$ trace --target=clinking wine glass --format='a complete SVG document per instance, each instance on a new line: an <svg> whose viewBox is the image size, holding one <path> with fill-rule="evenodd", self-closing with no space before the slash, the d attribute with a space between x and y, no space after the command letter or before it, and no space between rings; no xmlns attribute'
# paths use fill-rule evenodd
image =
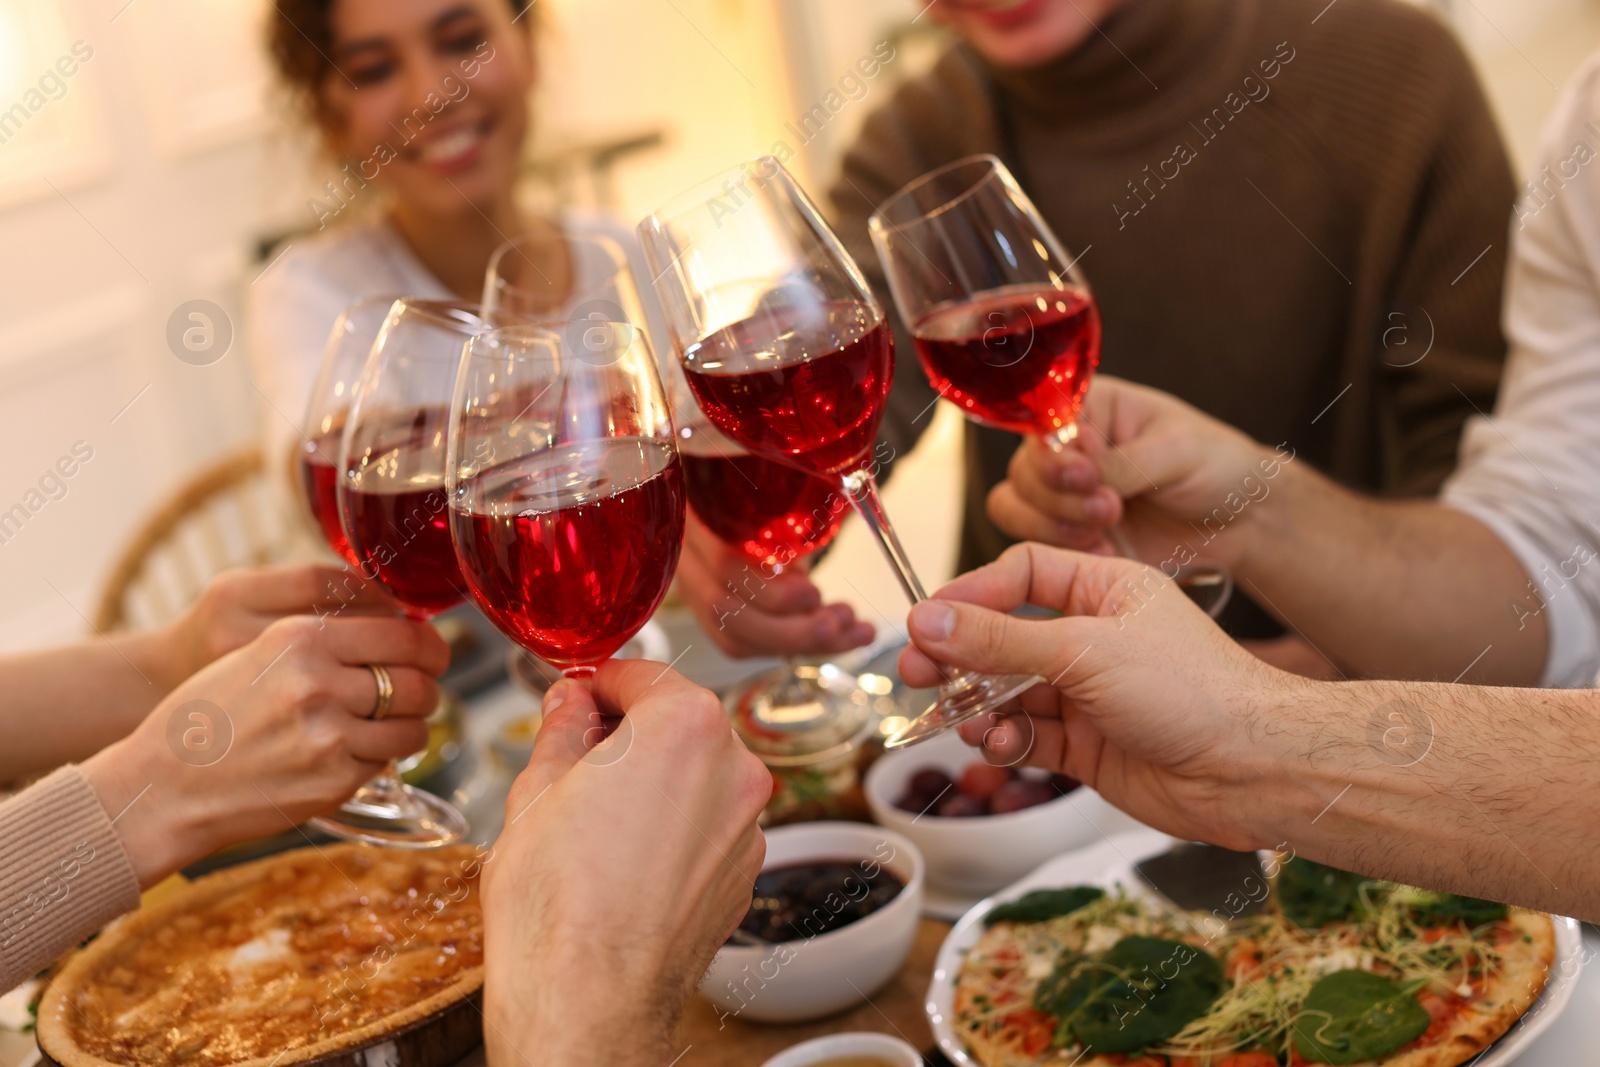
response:
<svg viewBox="0 0 1600 1067"><path fill-rule="evenodd" d="M387 296L362 299L351 304L340 316L331 330L301 428L301 444L295 460L304 502L331 550L353 567L359 563L350 548L340 520L337 493L339 445L357 383L395 297Z"/></svg>
<svg viewBox="0 0 1600 1067"><path fill-rule="evenodd" d="M450 535L445 480L449 402L463 344L485 326L476 305L405 298L392 303L355 387L340 442L336 496L343 530L362 577L379 582L397 599L409 619L425 620L465 600L465 586ZM392 761L385 771L360 788L336 815L312 820L321 830L340 837L402 847L436 847L461 838L468 829L464 816L446 801L402 782Z"/></svg>
<svg viewBox="0 0 1600 1067"><path fill-rule="evenodd" d="M1005 166L993 155L978 155L950 163L916 179L883 203L868 224L898 310L913 334L919 359L936 391L974 421L1020 434L1038 433L1053 450L1063 450L1076 438L1081 408L1100 355L1101 325L1098 308L1082 273ZM1232 575L1220 565L1200 561L1181 568L1172 578L1215 618L1232 595ZM1139 558L1124 533L1113 526L1107 536L1123 556Z"/></svg>
<svg viewBox="0 0 1600 1067"><path fill-rule="evenodd" d="M684 468L689 508L703 527L744 561L752 584L766 582L833 541L850 506L835 479L821 477L795 466L751 453L715 427L695 405L680 372L673 375L680 455ZM831 664L803 665L785 655L782 666L728 692L727 702L739 735L770 767L799 766L823 762L857 745L874 726L870 697L853 675Z"/></svg>
<svg viewBox="0 0 1600 1067"><path fill-rule="evenodd" d="M686 491L670 411L647 339L638 324L587 319L574 321L520 324L498 328L471 338L461 361L451 408L448 467L449 519L470 596L496 626L514 642L575 678L589 676L643 627L664 598L675 571L683 536Z"/></svg>
<svg viewBox="0 0 1600 1067"><path fill-rule="evenodd" d="M486 272L482 300L485 316L499 325L537 321L553 322L584 319L646 324L645 312L630 271L627 256L618 243L601 233L576 234L554 229L503 243L492 255Z"/></svg>
<svg viewBox="0 0 1600 1067"><path fill-rule="evenodd" d="M883 313L863 275L808 198L776 159L765 157L720 174L676 199L640 224L640 233L678 357L699 407L717 428L757 455L833 479L871 529L909 599L916 603L927 597L880 503L873 468L873 450L893 371L893 338ZM891 747L906 745L988 712L1041 680L1027 675L991 676L946 668L938 701L885 743Z"/></svg>

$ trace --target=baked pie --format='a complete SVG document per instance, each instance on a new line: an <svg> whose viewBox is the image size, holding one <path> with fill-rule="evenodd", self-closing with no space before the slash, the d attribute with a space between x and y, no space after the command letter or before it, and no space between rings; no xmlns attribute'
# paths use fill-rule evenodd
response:
<svg viewBox="0 0 1600 1067"><path fill-rule="evenodd" d="M207 876L114 925L69 961L55 978L39 1006L38 1039L46 1063L65 1067L291 1067L302 1063L434 1067L455 1061L482 1042L481 1015L477 1003L483 980L483 927L477 880L488 851L469 845L426 851L388 850L353 844L292 851Z"/></svg>

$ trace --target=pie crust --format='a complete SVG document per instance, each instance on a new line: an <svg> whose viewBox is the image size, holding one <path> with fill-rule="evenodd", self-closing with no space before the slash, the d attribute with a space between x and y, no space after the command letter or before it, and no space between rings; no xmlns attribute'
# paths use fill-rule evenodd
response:
<svg viewBox="0 0 1600 1067"><path fill-rule="evenodd" d="M489 850L467 845L428 851L403 851L350 844L290 851L207 876L116 923L67 962L52 981L38 1008L38 1041L46 1064L61 1067L180 1067L443 1067L482 1043L483 934L477 879Z"/></svg>

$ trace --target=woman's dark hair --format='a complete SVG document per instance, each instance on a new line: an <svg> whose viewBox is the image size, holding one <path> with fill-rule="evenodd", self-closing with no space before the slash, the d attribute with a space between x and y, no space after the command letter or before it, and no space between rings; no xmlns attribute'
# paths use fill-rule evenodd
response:
<svg viewBox="0 0 1600 1067"><path fill-rule="evenodd" d="M333 50L332 10L336 0L276 0L268 26L268 47L281 79L302 100L316 122L325 123L330 117L322 91L325 80L335 70L330 57ZM527 15L535 7L536 0L507 0L514 17L519 20L528 15L527 22L533 24L538 14Z"/></svg>

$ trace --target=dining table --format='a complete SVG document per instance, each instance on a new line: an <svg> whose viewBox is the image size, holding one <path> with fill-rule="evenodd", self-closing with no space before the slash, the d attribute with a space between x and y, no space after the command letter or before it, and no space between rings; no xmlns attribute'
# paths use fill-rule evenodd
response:
<svg viewBox="0 0 1600 1067"><path fill-rule="evenodd" d="M824 1035L865 1030L897 1036L922 1051L929 1064L943 1067L951 1061L938 1052L925 1007L936 958L953 924L932 915L923 916L907 960L890 982L850 1009L819 1020L788 1024L757 1023L731 1016L700 995L689 997L677 1028L670 1067L757 1067L792 1045ZM1513 1061L1517 1067L1567 1067L1600 1061L1600 965L1585 966L1570 1004L1543 1034ZM468 736L479 746L506 717L527 712L531 698L515 687L505 684L489 687L468 700ZM768 668L773 661L732 662L701 647L680 660L676 668L692 679L718 688L736 684L738 679ZM1585 964L1600 956L1600 928L1584 925L1583 941ZM1126 832L1130 820L1119 812L1111 812L1097 829L1104 834ZM882 648L860 653L851 663L884 660ZM684 640L680 628L670 626L674 648Z"/></svg>
<svg viewBox="0 0 1600 1067"><path fill-rule="evenodd" d="M688 999L677 1027L673 1047L676 1057L662 1067L757 1067L790 1046L818 1036L859 1030L895 1035L922 1051L930 1067L958 1062L940 1054L924 1008L937 957L952 925L942 918L924 914L906 961L889 982L843 1012L819 1020L789 1024L754 1023L725 1013L697 994ZM457 674L454 690L460 698L460 731L455 756L457 797L468 796L476 837L491 839L499 829L495 811L503 812L504 795L519 768L506 766L491 742L504 724L537 710L537 699L489 661L497 656L503 664L507 646L490 632L480 635L484 644L475 669ZM1595 1062L1600 1049L1600 966L1585 966L1567 1009L1514 1061L1517 1067L1564 1067ZM702 645L698 656L682 656L677 667L691 678L719 687L771 666L774 661L735 662L706 652ZM38 1054L30 1035L0 1028L0 1067L36 1067ZM1583 959L1587 965L1600 953L1600 930L1584 924ZM1127 816L1112 811L1101 834L1127 829ZM482 1048L451 1067L485 1067Z"/></svg>

